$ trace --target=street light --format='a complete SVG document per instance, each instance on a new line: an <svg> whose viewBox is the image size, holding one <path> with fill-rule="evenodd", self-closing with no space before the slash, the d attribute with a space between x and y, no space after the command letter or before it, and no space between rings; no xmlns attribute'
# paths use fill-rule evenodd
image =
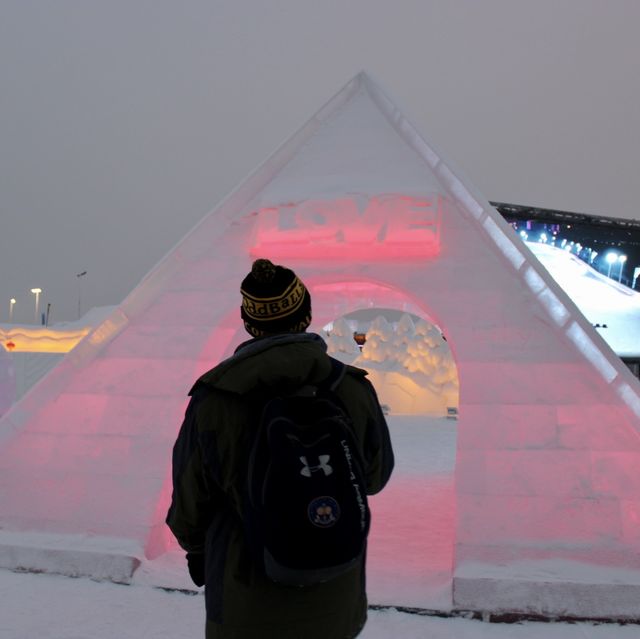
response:
<svg viewBox="0 0 640 639"><path fill-rule="evenodd" d="M618 254L613 252L609 252L605 257L605 259L608 264L608 272L607 276L610 277L612 265L618 260Z"/></svg>
<svg viewBox="0 0 640 639"><path fill-rule="evenodd" d="M624 265L627 259L626 255L623 254L618 257L618 261L620 262L620 267L618 281L621 282L622 273L623 271Z"/></svg>
<svg viewBox="0 0 640 639"><path fill-rule="evenodd" d="M38 319L39 301L39 297L42 290L41 288L32 288L31 291L35 296L35 323L38 324Z"/></svg>
<svg viewBox="0 0 640 639"><path fill-rule="evenodd" d="M11 324L13 321L13 313L14 305L16 304L16 300L15 298L11 298L10 301L10 303L9 320Z"/></svg>
<svg viewBox="0 0 640 639"><path fill-rule="evenodd" d="M77 279L78 283L78 320L81 316L81 301L82 285L81 287L82 278L87 275L87 271L85 270L76 274Z"/></svg>

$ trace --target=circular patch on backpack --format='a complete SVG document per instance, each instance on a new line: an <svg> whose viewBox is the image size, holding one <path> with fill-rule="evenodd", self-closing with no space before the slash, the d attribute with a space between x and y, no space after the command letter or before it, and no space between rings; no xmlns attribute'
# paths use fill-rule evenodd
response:
<svg viewBox="0 0 640 639"><path fill-rule="evenodd" d="M327 496L322 496L311 501L308 507L308 515L309 519L314 526L322 528L328 528L333 526L338 520L340 516L340 508L338 503L334 498Z"/></svg>

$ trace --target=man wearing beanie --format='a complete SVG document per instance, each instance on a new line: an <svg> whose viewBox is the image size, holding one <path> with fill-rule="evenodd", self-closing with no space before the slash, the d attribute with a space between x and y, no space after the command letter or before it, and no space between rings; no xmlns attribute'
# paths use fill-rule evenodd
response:
<svg viewBox="0 0 640 639"><path fill-rule="evenodd" d="M333 375L337 364L326 354L326 344L319 335L305 332L311 321L311 298L302 280L290 269L259 258L241 284L241 318L252 339L240 345L233 355L199 378L190 391L191 399L173 451L173 496L166 522L187 554L189 573L197 586L205 585L206 639L345 639L357 636L366 622L365 555L345 572L324 582L302 587L285 586L270 579L249 551L243 520L251 452L265 396L319 385ZM335 392L350 418L354 439L362 455L367 494L374 494L383 489L391 474L394 460L387 426L373 388L362 369L339 364L341 373Z"/></svg>

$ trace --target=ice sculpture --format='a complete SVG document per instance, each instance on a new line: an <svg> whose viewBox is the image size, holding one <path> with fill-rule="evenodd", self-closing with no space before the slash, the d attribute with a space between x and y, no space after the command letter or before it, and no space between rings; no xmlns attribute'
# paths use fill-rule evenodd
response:
<svg viewBox="0 0 640 639"><path fill-rule="evenodd" d="M420 135L367 74L357 76L164 258L106 321L92 333L0 420L0 562L38 568L49 538L67 534L60 571L81 551L95 558L91 572L109 572L121 557L117 579L126 580L142 553L155 557L167 546L163 520L167 498L170 452L191 382L244 338L238 317L238 284L257 255L291 265L307 284L314 300L314 330L356 309L380 306L430 318L445 332L461 381L456 485L458 514L453 603L461 608L534 610L548 614L583 614L586 601L591 615L636 615L640 583L640 385L498 214ZM615 589L600 578L617 568ZM39 534L27 553L23 542L33 530Z"/></svg>
<svg viewBox="0 0 640 639"><path fill-rule="evenodd" d="M347 322L344 318L338 318L333 324L332 328L326 339L329 354L336 354L343 353L354 357L359 354L360 350L354 338L354 332Z"/></svg>
<svg viewBox="0 0 640 639"><path fill-rule="evenodd" d="M458 400L458 385L457 370L451 353L439 330L426 320L417 318L418 331L410 314L403 313L397 322L388 320L387 316L398 314L380 309L381 314L376 316L372 322L366 322L362 330L366 333L366 341L361 351L356 346L353 335L344 318L339 318L334 324L328 340L329 353L346 362L367 369L381 401L391 414L426 415L440 417L457 414ZM367 314L376 311L372 308Z"/></svg>
<svg viewBox="0 0 640 639"><path fill-rule="evenodd" d="M362 349L362 359L378 362L393 360L395 356L394 339L394 332L389 323L384 316L379 316L374 320L367 333L367 340Z"/></svg>
<svg viewBox="0 0 640 639"><path fill-rule="evenodd" d="M410 315L405 313L401 317L396 327L394 338L394 347L397 352L401 352L406 351L407 347L413 340L415 338L416 330L414 322Z"/></svg>

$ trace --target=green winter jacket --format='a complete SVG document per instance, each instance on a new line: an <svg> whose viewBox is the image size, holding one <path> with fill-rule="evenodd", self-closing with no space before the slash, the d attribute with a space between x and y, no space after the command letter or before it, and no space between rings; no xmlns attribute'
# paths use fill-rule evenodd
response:
<svg viewBox="0 0 640 639"><path fill-rule="evenodd" d="M173 497L166 521L182 547L189 553L205 553L205 594L207 618L206 639L328 639L354 638L366 622L365 563L326 583L299 589L282 586L271 581L254 565L244 540L240 515L247 472L247 459L256 426L257 394L263 394L271 388L287 389L320 382L330 374L331 366L324 341L313 333L279 335L250 341L240 346L235 355L202 376L190 391L192 398L173 451ZM381 490L389 479L393 466L393 456L387 426L374 391L363 370L349 367L336 391L350 414L365 459L368 494L373 494Z"/></svg>

